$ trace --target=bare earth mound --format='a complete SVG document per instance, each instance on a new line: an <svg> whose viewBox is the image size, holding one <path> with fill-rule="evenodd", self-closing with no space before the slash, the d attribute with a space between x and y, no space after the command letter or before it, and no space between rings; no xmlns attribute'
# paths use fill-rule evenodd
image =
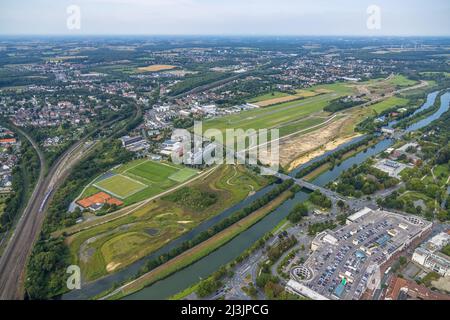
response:
<svg viewBox="0 0 450 320"><path fill-rule="evenodd" d="M280 155L280 165L284 167L290 171L291 170L326 152L334 149L340 145L354 138L358 134L346 135L342 135L343 128L348 125L350 119L346 117L334 121L328 125L312 132L291 136L285 139L281 139L279 143ZM268 162L261 159L263 163Z"/></svg>

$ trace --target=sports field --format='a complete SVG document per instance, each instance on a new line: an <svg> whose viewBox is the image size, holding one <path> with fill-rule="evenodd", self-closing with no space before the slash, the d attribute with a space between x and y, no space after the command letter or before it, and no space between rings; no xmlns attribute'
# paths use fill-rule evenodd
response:
<svg viewBox="0 0 450 320"><path fill-rule="evenodd" d="M176 181L181 183L186 181L197 174L198 173L194 170L186 168L183 168L185 169L180 170L169 176L169 179Z"/></svg>
<svg viewBox="0 0 450 320"><path fill-rule="evenodd" d="M115 197L122 199L126 205L141 201L165 191L189 180L198 174L196 170L173 164L164 162L157 162L145 159L138 159L122 165L106 174L106 178L100 178L87 188L82 196L87 197L99 191L103 191Z"/></svg>
<svg viewBox="0 0 450 320"><path fill-rule="evenodd" d="M160 182L164 181L171 175L180 170L179 168L172 166L168 164L163 164L151 161L146 161L136 166L124 171L124 174L130 173L130 174L139 176L152 182Z"/></svg>
<svg viewBox="0 0 450 320"><path fill-rule="evenodd" d="M116 196L122 199L126 198L148 187L147 185L123 175L115 175L111 177L100 181L97 183L93 186L101 190L109 193L114 196Z"/></svg>

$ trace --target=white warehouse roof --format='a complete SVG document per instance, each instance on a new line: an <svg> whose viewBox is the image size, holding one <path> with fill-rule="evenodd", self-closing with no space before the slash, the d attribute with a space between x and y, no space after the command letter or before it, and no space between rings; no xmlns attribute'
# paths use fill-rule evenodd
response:
<svg viewBox="0 0 450 320"><path fill-rule="evenodd" d="M353 222L358 219L369 213L373 211L373 210L367 207L351 215L346 219L348 220L346 221Z"/></svg>

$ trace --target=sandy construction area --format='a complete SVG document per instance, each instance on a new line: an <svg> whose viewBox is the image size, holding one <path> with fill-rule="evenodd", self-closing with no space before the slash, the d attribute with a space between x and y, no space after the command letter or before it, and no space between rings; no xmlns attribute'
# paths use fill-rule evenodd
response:
<svg viewBox="0 0 450 320"><path fill-rule="evenodd" d="M346 117L334 121L328 125L308 133L291 136L285 139L281 139L279 143L280 156L280 165L290 171L296 167L307 162L312 159L326 152L334 149L340 145L358 136L358 134L344 135L343 134L344 127L349 125L349 121L353 121L351 119ZM264 158L260 159L263 163L267 163Z"/></svg>

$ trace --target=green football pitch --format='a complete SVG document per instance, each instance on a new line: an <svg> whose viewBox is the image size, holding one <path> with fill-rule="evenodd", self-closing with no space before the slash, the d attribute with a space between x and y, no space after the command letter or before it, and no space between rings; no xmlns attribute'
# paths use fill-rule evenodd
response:
<svg viewBox="0 0 450 320"><path fill-rule="evenodd" d="M114 176L98 182L94 185L97 188L119 198L123 199L128 197L148 187L147 185L143 183L122 175L114 175Z"/></svg>

